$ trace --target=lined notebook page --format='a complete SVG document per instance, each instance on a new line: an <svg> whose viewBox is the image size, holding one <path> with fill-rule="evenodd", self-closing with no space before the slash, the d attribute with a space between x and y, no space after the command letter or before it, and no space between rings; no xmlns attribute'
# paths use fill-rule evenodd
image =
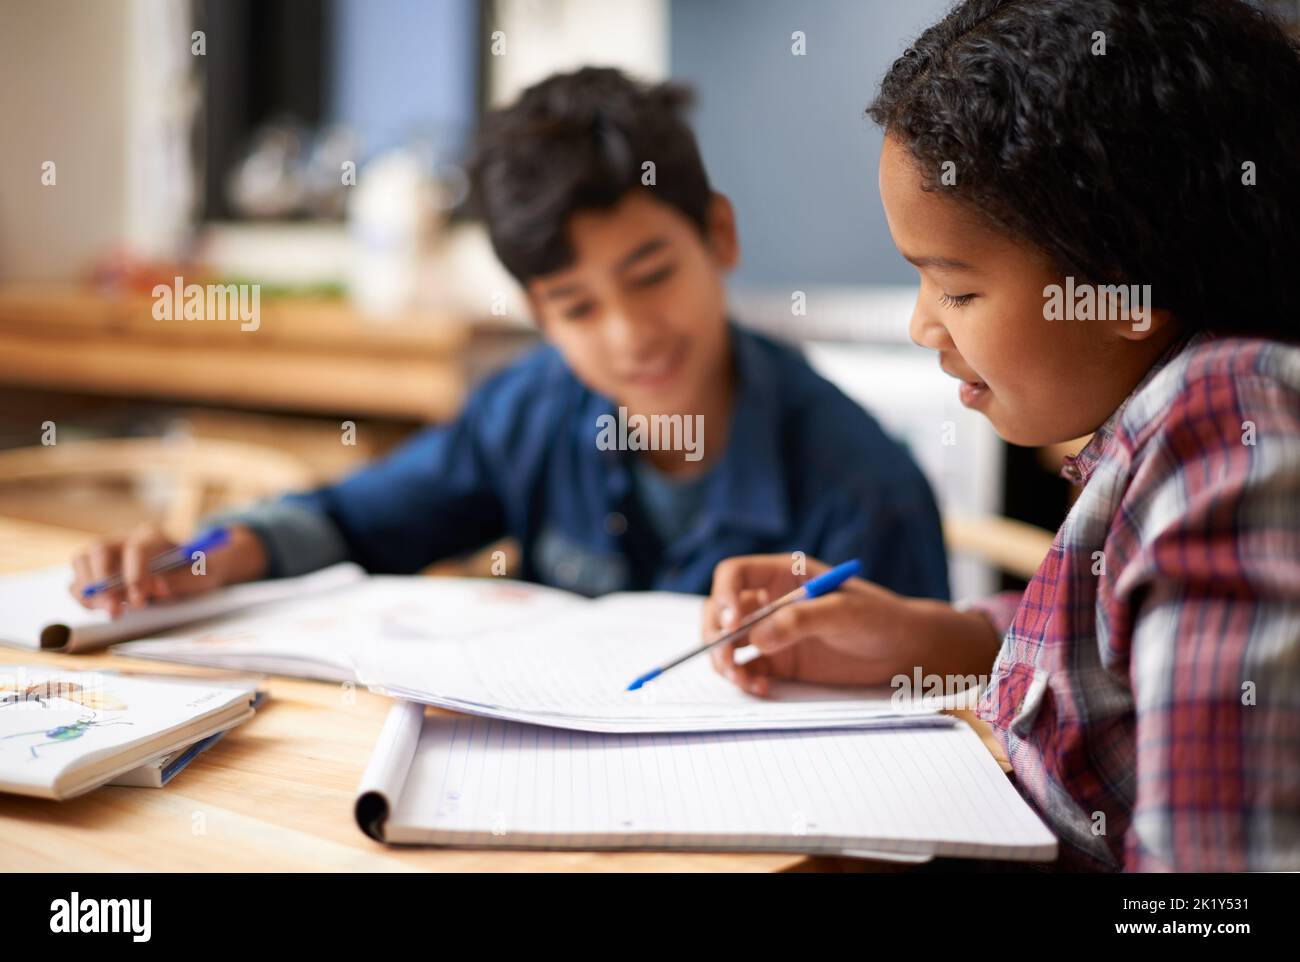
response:
<svg viewBox="0 0 1300 962"><path fill-rule="evenodd" d="M1055 839L1015 791L976 735L965 724L952 729L613 735L532 726L478 717L427 717L402 791L385 828L388 841L452 845L563 848L676 848L834 852L865 849L926 855L1040 859L1054 858Z"/></svg>

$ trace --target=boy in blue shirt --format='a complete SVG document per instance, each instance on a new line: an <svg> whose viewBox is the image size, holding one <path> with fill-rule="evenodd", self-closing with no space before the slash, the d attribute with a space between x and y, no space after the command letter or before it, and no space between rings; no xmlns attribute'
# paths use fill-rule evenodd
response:
<svg viewBox="0 0 1300 962"><path fill-rule="evenodd" d="M155 528L97 545L75 558L75 587L122 571L126 587L91 600L111 610L248 579L299 574L348 559L375 573L407 573L512 535L522 548L521 578L592 595L628 588L708 593L714 565L732 555L775 552L864 561L864 576L905 594L945 598L948 579L938 516L929 487L913 461L870 417L787 348L736 327L728 318L723 280L740 256L732 207L709 183L692 133L681 117L688 95L678 86L640 86L613 69L588 69L551 77L484 121L472 167L475 193L499 258L524 288L546 344L481 384L455 422L419 433L391 455L340 482L226 515L232 540L209 556L207 577L148 573L146 559L169 544Z"/></svg>

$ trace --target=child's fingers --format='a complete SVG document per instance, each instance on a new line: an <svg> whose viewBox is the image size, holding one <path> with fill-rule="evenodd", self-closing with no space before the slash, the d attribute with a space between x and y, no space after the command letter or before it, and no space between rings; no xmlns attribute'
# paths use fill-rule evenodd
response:
<svg viewBox="0 0 1300 962"><path fill-rule="evenodd" d="M722 609L716 599L710 598L705 601L701 629L701 643L706 643L717 637L724 628L724 624L734 620L734 614L731 609ZM711 665L717 673L730 679L729 667L731 660L730 646L720 645L709 650L708 655Z"/></svg>
<svg viewBox="0 0 1300 962"><path fill-rule="evenodd" d="M708 658L717 672L739 689L748 691L753 683L753 676L743 667L732 661L732 647L727 645L720 645L708 653Z"/></svg>
<svg viewBox="0 0 1300 962"><path fill-rule="evenodd" d="M702 611L701 626L701 642L705 642L717 636L721 629L721 625L724 609L715 598L709 597L705 599Z"/></svg>
<svg viewBox="0 0 1300 962"><path fill-rule="evenodd" d="M137 528L127 539L122 548L122 575L127 598L133 606L143 606L158 595L158 575L149 569L152 557L174 546L160 531L152 526Z"/></svg>
<svg viewBox="0 0 1300 962"><path fill-rule="evenodd" d="M174 582L177 572L156 573L152 579L152 594L155 600L168 600L178 595ZM180 573L188 577L190 574L188 569L182 569Z"/></svg>
<svg viewBox="0 0 1300 962"><path fill-rule="evenodd" d="M84 551L73 556L72 565L74 577L73 581L69 586L69 592L78 603L88 608L100 607L95 602L94 598L85 598L82 590L94 581L91 571L88 556Z"/></svg>
<svg viewBox="0 0 1300 962"><path fill-rule="evenodd" d="M715 567L710 595L720 610L729 609L735 611L740 595L745 591L768 586L773 579L785 576L788 572L789 560L786 555L754 555L727 558Z"/></svg>
<svg viewBox="0 0 1300 962"><path fill-rule="evenodd" d="M145 581L151 576L147 569L148 559L143 553L143 546L138 539L129 539L122 549L122 571L123 587L129 604L138 607L143 606L147 601Z"/></svg>
<svg viewBox="0 0 1300 962"><path fill-rule="evenodd" d="M767 695L770 687L769 677L771 673L767 659L759 658L747 662L743 665L734 665L735 683L744 690L751 694L762 697Z"/></svg>
<svg viewBox="0 0 1300 962"><path fill-rule="evenodd" d="M80 597L80 590L90 582L89 567L83 554L79 553L72 557L71 564L73 571L73 581L69 588L75 596Z"/></svg>
<svg viewBox="0 0 1300 962"><path fill-rule="evenodd" d="M743 690L756 695L767 695L769 688L767 677L770 673L770 665L760 658L740 665L734 661L735 652L749 644L748 633L739 638L713 649L710 654L716 670ZM724 613L726 624L722 626L722 631L732 627L742 618L768 603L770 593L765 589L741 591L735 609Z"/></svg>
<svg viewBox="0 0 1300 962"><path fill-rule="evenodd" d="M708 654L712 667L727 680L743 690L754 692L755 676L746 666L735 665L733 657L736 648L745 643L742 639L716 646L710 650ZM705 620L710 629L706 633L705 641L734 625L739 618L735 609L729 608L718 611L715 604L711 620Z"/></svg>
<svg viewBox="0 0 1300 962"><path fill-rule="evenodd" d="M711 653L711 658L714 668L726 679L740 689L755 695L766 695L768 688L768 682L765 674L756 670L754 661L744 665L736 665L732 659L733 648L726 646L720 646Z"/></svg>
<svg viewBox="0 0 1300 962"><path fill-rule="evenodd" d="M706 610L703 634L703 642L708 643L735 622L735 612L733 608L720 608L714 599L706 603ZM732 653L734 649L732 644L722 644L709 649L708 656L714 669L729 680L734 680Z"/></svg>
<svg viewBox="0 0 1300 962"><path fill-rule="evenodd" d="M99 542L88 548L84 555L89 577L88 584L102 581L119 574L121 567L121 548L117 542ZM112 588L96 594L86 601L88 606L107 610L112 617L116 617L121 608L123 597L122 588Z"/></svg>
<svg viewBox="0 0 1300 962"><path fill-rule="evenodd" d="M845 599L835 594L830 594L816 599L790 604L756 624L747 634L748 641L765 656L776 654L802 641L825 634L841 621Z"/></svg>

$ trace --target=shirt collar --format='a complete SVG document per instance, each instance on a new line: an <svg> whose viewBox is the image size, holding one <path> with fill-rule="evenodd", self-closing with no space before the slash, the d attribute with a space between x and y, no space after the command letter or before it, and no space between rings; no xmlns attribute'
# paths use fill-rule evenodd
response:
<svg viewBox="0 0 1300 962"><path fill-rule="evenodd" d="M1065 456L1059 475L1076 485L1082 486L1088 482L1109 446L1119 426L1121 417L1134 398L1146 388L1160 371L1175 357L1203 335L1180 336L1164 350L1135 387L1120 405L1094 433L1089 442L1077 454Z"/></svg>
<svg viewBox="0 0 1300 962"><path fill-rule="evenodd" d="M704 501L707 532L725 528L779 536L789 525L785 468L781 456L780 429L782 374L757 337L728 322L728 334L735 387L725 450L721 458L710 467ZM617 413L617 406L610 399L591 392L576 436L580 444L591 445L599 415ZM597 452L609 462L611 494L616 498L629 489L629 452ZM705 456L713 442L706 422L703 440Z"/></svg>

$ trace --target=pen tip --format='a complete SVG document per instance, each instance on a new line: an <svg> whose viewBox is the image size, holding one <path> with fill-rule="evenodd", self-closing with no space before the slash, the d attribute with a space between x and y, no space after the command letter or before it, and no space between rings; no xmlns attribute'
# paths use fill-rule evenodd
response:
<svg viewBox="0 0 1300 962"><path fill-rule="evenodd" d="M633 691L641 689L646 683L662 674L662 669L657 668L635 679L628 687L626 691Z"/></svg>

